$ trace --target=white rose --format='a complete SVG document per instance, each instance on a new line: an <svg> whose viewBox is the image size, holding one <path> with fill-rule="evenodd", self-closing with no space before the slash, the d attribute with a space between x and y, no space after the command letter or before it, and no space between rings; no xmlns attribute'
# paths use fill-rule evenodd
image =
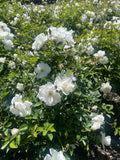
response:
<svg viewBox="0 0 120 160"><path fill-rule="evenodd" d="M9 34L8 32L0 31L0 39L2 40L7 39L7 38Z"/></svg>
<svg viewBox="0 0 120 160"><path fill-rule="evenodd" d="M48 64L41 62L43 63L39 63L35 69L35 72L38 73L37 76L38 79L46 77L48 74L49 73L51 72L51 69Z"/></svg>
<svg viewBox="0 0 120 160"><path fill-rule="evenodd" d="M100 131L101 135L101 141L103 149L105 150L105 146L110 146L111 144L111 136L105 136L105 133L101 132Z"/></svg>
<svg viewBox="0 0 120 160"><path fill-rule="evenodd" d="M7 50L11 50L13 46L13 42L10 40L4 40L2 41L4 45L5 50L6 49Z"/></svg>
<svg viewBox="0 0 120 160"><path fill-rule="evenodd" d="M93 110L97 110L98 106L96 105L92 107Z"/></svg>
<svg viewBox="0 0 120 160"><path fill-rule="evenodd" d="M62 94L69 95L69 93L73 91L75 86L72 81L75 80L75 77L74 77L72 72L67 75L65 73L64 75L60 74L56 77L55 81L54 85L55 83L55 87L56 85L57 87L58 92L60 90L64 93Z"/></svg>
<svg viewBox="0 0 120 160"><path fill-rule="evenodd" d="M23 103L22 99L22 95L18 94L20 95L16 94L14 98L13 96L12 102L11 100L10 112L12 112L14 115L22 117L25 117L31 114L31 110L30 105L31 107L32 103L28 101L24 101Z"/></svg>
<svg viewBox="0 0 120 160"><path fill-rule="evenodd" d="M100 129L101 125L99 122L97 122L93 123L93 125L91 127L91 129L95 131L95 130Z"/></svg>
<svg viewBox="0 0 120 160"><path fill-rule="evenodd" d="M98 122L102 125L104 122L104 117L101 113L100 115L97 115L92 118L93 123L94 122Z"/></svg>
<svg viewBox="0 0 120 160"><path fill-rule="evenodd" d="M14 136L18 134L19 133L19 129L15 128L14 128L10 130L12 131L11 132L12 136Z"/></svg>
<svg viewBox="0 0 120 160"><path fill-rule="evenodd" d="M17 66L15 66L15 62L11 61L10 61L8 65L9 68L13 69Z"/></svg>
<svg viewBox="0 0 120 160"><path fill-rule="evenodd" d="M86 52L88 55L92 55L94 52L94 47L93 49L92 45L90 45L87 47L87 51Z"/></svg>
<svg viewBox="0 0 120 160"><path fill-rule="evenodd" d="M46 103L46 105L51 106L53 106L60 102L61 98L60 94L56 92L55 86L51 83L49 81L47 84L40 86L38 95L37 96L38 98Z"/></svg>
<svg viewBox="0 0 120 160"><path fill-rule="evenodd" d="M98 52L94 54L95 58L97 59L101 58L105 55L105 51L99 50Z"/></svg>
<svg viewBox="0 0 120 160"><path fill-rule="evenodd" d="M112 87L109 82L105 82L107 83L102 83L100 90L101 92L106 93L110 93L112 88Z"/></svg>
<svg viewBox="0 0 120 160"><path fill-rule="evenodd" d="M73 31L72 30L68 31L67 32L67 28L63 27L55 28L57 27L51 27L47 29L48 33L48 39L52 41L54 41L58 44L59 44L66 49L70 47L74 47L75 41L74 43L73 35L72 37Z"/></svg>
<svg viewBox="0 0 120 160"><path fill-rule="evenodd" d="M51 148L50 150L50 154L47 154L44 159L45 160L65 160L65 158L62 151L57 152L55 149Z"/></svg>
<svg viewBox="0 0 120 160"><path fill-rule="evenodd" d="M6 59L6 57L0 57L0 63L4 63Z"/></svg>
<svg viewBox="0 0 120 160"><path fill-rule="evenodd" d="M107 136L104 138L104 142L105 146L110 146L111 144L111 136Z"/></svg>
<svg viewBox="0 0 120 160"><path fill-rule="evenodd" d="M99 58L99 63L103 64L107 64L109 61L107 57L106 56L102 56L104 57Z"/></svg>
<svg viewBox="0 0 120 160"><path fill-rule="evenodd" d="M92 117L91 124L92 124L91 129L94 130L100 129L101 125L103 125L104 121L104 116L101 114L99 115L95 113L92 113L90 116Z"/></svg>
<svg viewBox="0 0 120 160"><path fill-rule="evenodd" d="M44 44L47 40L48 39L46 35L43 33L39 34L35 39L35 40L32 45L32 49L35 50L39 50Z"/></svg>
<svg viewBox="0 0 120 160"><path fill-rule="evenodd" d="M88 17L84 14L83 13L81 20L82 18L82 22L86 22L87 18Z"/></svg>
<svg viewBox="0 0 120 160"><path fill-rule="evenodd" d="M23 85L23 83L17 83L17 85L16 87L19 91L23 91L24 90Z"/></svg>

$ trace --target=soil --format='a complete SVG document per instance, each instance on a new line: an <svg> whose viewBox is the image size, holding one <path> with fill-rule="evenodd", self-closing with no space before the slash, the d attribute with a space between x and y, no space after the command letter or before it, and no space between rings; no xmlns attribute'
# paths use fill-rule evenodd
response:
<svg viewBox="0 0 120 160"><path fill-rule="evenodd" d="M77 149L76 152L75 158L72 159L77 160L120 160L120 148L114 147L110 147L106 148L105 152L103 149L102 150L100 146L94 145L96 146L92 146L92 149L91 147L89 155L87 155L87 152L82 150L83 149Z"/></svg>
<svg viewBox="0 0 120 160"><path fill-rule="evenodd" d="M89 160L120 160L120 150L116 150L116 148L111 147L108 149L105 150L107 151L102 150L99 146L95 146L93 149L92 151L91 149L91 158L90 156Z"/></svg>

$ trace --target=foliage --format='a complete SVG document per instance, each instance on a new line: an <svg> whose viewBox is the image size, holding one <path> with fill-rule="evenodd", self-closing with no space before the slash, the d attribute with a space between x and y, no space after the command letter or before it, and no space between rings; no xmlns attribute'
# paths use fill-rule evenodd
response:
<svg viewBox="0 0 120 160"><path fill-rule="evenodd" d="M101 130L109 134L106 125L108 125L110 121L114 122L114 120L120 112L120 108L116 108L120 102L119 94L120 96L120 65L119 61L120 57L120 4L118 1L100 1L97 3L89 0L89 1L72 0L68 2L62 1L52 5L45 6L32 4L25 4L14 0L10 1L5 1L0 3L0 16L1 22L5 23L10 30L10 33L14 34L14 38L10 40L14 43L9 50L5 48L4 40L0 37L0 58L6 57L5 62L1 59L0 64L0 134L0 145L3 158L8 159L21 159L43 159L48 151L49 148L53 148L67 152L73 155L76 146L80 146L85 147L89 152L89 145L91 141L98 144L101 143L99 139ZM38 98L39 88L49 82L53 84L58 76L63 77L59 86L63 89L59 89L55 86L55 97L57 92L61 98L60 102L52 106L48 106L46 101ZM32 102L31 109L31 114L24 117L13 114L10 110L12 103L12 101L16 94L22 95L22 103L21 101L13 103L13 107L23 106L27 106L26 101ZM38 64L42 62L48 64L51 69L49 73L47 73L45 77L38 79L35 70ZM100 128L94 131L91 128L92 125L91 116L94 112L97 115L103 115L105 119ZM48 39L43 43L41 39L37 39L41 45L40 49L36 50L32 49L32 45L37 37L40 33L44 33ZM99 50L105 51L105 55L108 59L107 63L102 64L101 61L94 56ZM101 92L101 85L106 82L109 82L113 89L108 93ZM66 28L66 32L64 28L56 41L57 33L53 34L49 27L54 27L58 28L62 27ZM119 127L116 122L114 125L116 127L115 134L119 134ZM23 84L23 88L15 88L19 82ZM20 131L15 134L11 132L15 127ZM67 86L72 87L67 93L63 92L67 87ZM0 23L0 33L2 29ZM47 95L48 94L47 89L45 89ZM65 87L63 82L65 79Z"/></svg>

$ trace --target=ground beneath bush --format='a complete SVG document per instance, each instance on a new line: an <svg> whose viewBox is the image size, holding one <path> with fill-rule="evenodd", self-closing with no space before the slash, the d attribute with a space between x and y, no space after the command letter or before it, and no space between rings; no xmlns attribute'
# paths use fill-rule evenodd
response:
<svg viewBox="0 0 120 160"><path fill-rule="evenodd" d="M76 151L76 155L74 160L120 160L120 147L119 149L115 147L108 147L105 151L100 147L96 145L94 146L92 146L91 150L90 148L90 153L88 157L87 153L88 152L86 152L81 149L77 149Z"/></svg>
<svg viewBox="0 0 120 160"><path fill-rule="evenodd" d="M120 147L119 149L115 147L110 147L105 150L105 151L100 147L96 145L91 147L93 148L91 150L90 148L90 153L88 157L86 150L85 152L82 148L80 149L81 148L77 148L75 152L76 152L75 157L71 158L71 160L120 160ZM21 158L18 160L28 160L27 158L25 159ZM1 160L6 160L1 157L0 158L0 159Z"/></svg>
<svg viewBox="0 0 120 160"><path fill-rule="evenodd" d="M91 150L91 158L90 156L89 160L120 160L120 150L119 150L115 148L111 147L108 149L105 150L107 151L102 150L100 147L96 146L92 149L94 150Z"/></svg>

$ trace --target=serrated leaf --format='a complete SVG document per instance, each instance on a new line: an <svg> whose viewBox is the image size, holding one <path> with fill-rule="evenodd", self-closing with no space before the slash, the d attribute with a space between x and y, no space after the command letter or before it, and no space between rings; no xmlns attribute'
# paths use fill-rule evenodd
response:
<svg viewBox="0 0 120 160"><path fill-rule="evenodd" d="M9 146L11 147L9 148L18 148L18 147L15 142L16 141L12 141Z"/></svg>

